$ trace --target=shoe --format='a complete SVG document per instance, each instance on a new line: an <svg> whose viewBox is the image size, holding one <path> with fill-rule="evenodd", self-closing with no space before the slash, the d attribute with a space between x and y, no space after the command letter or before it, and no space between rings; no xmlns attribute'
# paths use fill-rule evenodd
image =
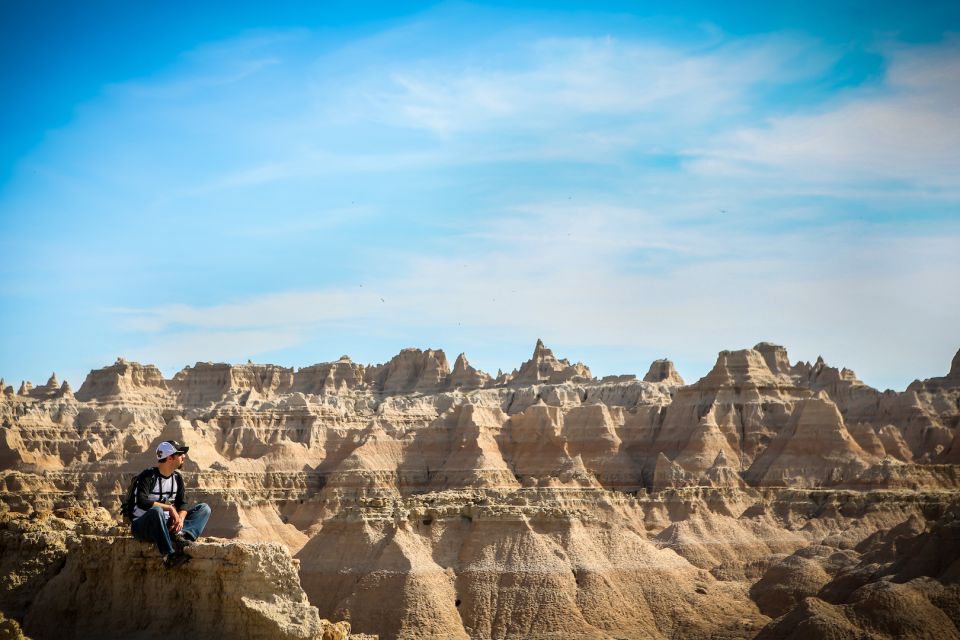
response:
<svg viewBox="0 0 960 640"><path fill-rule="evenodd" d="M186 537L182 532L178 532L172 536L171 540L176 552L182 553L184 549L188 547L194 543L194 541Z"/></svg>
<svg viewBox="0 0 960 640"><path fill-rule="evenodd" d="M166 569L174 569L181 566L190 560L190 556L180 551L168 555L163 559L163 564Z"/></svg>

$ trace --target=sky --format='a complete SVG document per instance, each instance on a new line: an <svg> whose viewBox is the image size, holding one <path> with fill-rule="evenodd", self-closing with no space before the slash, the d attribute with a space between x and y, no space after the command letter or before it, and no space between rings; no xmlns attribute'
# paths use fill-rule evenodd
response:
<svg viewBox="0 0 960 640"><path fill-rule="evenodd" d="M357 363L384 363L405 347L442 349L489 373L519 367L540 337L558 356L586 363L595 375L644 374L653 359L670 358L689 383L708 372L720 350L749 348L762 340L783 344L793 361L823 359L852 369L872 387L902 390L914 379L945 375L960 341L960 3L846 2L217 3L0 1L0 265L0 376L16 387L24 379L43 384L52 371L78 389L88 371L124 358L158 366L168 376L198 361L269 363L298 368L348 355Z"/></svg>

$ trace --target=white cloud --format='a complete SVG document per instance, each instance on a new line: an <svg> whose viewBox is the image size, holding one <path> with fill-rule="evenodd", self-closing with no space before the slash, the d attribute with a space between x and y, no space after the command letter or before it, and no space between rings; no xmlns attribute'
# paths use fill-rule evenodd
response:
<svg viewBox="0 0 960 640"><path fill-rule="evenodd" d="M647 123L647 134L663 129L665 123L690 126L708 124L746 108L749 92L759 83L782 84L820 71L831 58L812 41L794 36L782 35L743 41L706 50L687 50L659 43L601 38L542 39L519 53L511 68L466 68L440 62L418 68L395 68L389 76L394 90L379 91L374 98L382 120L430 130L440 136L497 129L552 130L561 123L579 120L589 128L635 128L652 115L657 122ZM586 123L589 116L623 116L633 120L626 122Z"/></svg>
<svg viewBox="0 0 960 640"><path fill-rule="evenodd" d="M375 309L380 293L374 288L369 287L365 290L359 287L355 290L340 290L297 292L283 292L254 296L233 303L209 306L196 306L180 304L159 306L143 309L115 309L124 329L151 332L161 332L181 327L212 330L254 328L299 327L328 322L335 322L367 315L371 309Z"/></svg>
<svg viewBox="0 0 960 640"><path fill-rule="evenodd" d="M785 188L812 183L844 187L874 181L902 181L901 190L948 189L956 196L960 187L960 113L956 106L960 100L960 47L954 40L941 45L915 48L896 47L887 52L889 66L882 86L870 89L851 89L830 104L813 112L771 118L762 126L745 127L718 134L707 147L693 151L698 158L690 163L690 168L702 174L730 176L753 180L787 181Z"/></svg>

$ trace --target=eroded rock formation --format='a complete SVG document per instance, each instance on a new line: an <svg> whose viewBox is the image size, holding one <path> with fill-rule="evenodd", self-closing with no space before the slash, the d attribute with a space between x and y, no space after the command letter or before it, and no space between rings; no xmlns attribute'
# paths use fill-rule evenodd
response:
<svg viewBox="0 0 960 640"><path fill-rule="evenodd" d="M148 564L152 555L114 531L100 531L83 515L95 507L107 519L130 474L151 463L150 451L163 439L179 439L191 447L185 468L194 496L214 506L209 534L232 541L202 545L188 573L199 591L194 605L281 638L317 635L320 617L348 620L356 631L392 637L630 637L800 637L890 637L914 631L916 620L936 620L937 633L960 633L957 569L928 558L935 548L952 549L960 481L960 353L945 377L915 382L903 393L871 389L846 368L790 361L785 348L769 343L720 354L711 372L688 386L668 360L655 361L642 381L630 375L594 379L585 365L558 358L539 340L530 359L511 373L489 376L458 355L452 368L442 350L406 349L385 364L359 365L347 358L295 370L274 365L197 363L168 380L153 366L123 361L91 373L75 395L54 376L43 386L5 392L0 400L0 508L16 514L0 532L4 550L0 612L40 638L49 615L70 621L80 638L88 624L76 617L90 580L108 580L109 566ZM280 571L209 601L210 575L242 586L244 568L266 563ZM75 514L42 535L24 525L53 510ZM160 599L172 597L159 582L150 591ZM301 580L309 603L290 586Z"/></svg>
<svg viewBox="0 0 960 640"><path fill-rule="evenodd" d="M0 516L0 543L4 558L0 576L4 583L0 603L9 616L22 620L22 631L32 639L139 638L147 639L176 637L346 640L350 631L348 622L334 624L320 618L301 588L296 566L282 544L204 541L190 547L191 560L173 573L164 569L154 546L117 533L105 511L89 513L76 509L57 513L35 512L32 518Z"/></svg>

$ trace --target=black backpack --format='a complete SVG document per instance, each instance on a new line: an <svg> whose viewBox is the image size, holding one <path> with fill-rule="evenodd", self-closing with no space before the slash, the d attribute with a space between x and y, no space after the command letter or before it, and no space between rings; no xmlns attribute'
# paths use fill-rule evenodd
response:
<svg viewBox="0 0 960 640"><path fill-rule="evenodd" d="M123 519L129 522L133 522L133 516L136 505L137 494L139 483L145 474L154 474L157 468L148 468L133 476L131 479L125 492L121 498L120 513Z"/></svg>

